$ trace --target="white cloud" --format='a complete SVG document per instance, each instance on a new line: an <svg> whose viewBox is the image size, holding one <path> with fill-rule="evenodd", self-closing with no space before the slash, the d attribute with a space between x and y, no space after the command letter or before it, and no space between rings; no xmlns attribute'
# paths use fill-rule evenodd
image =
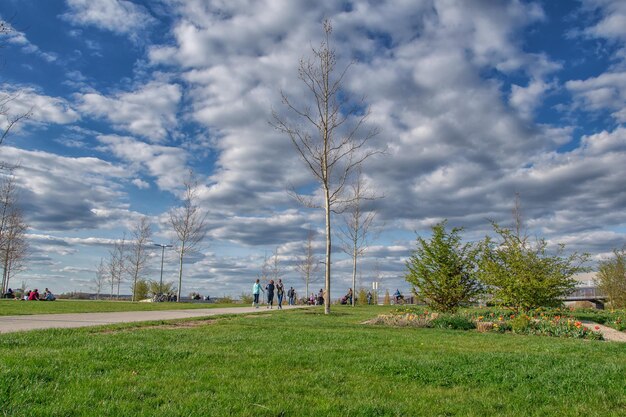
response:
<svg viewBox="0 0 626 417"><path fill-rule="evenodd" d="M169 84L157 81L152 81L131 92L121 92L109 97L96 92L77 94L78 109L87 114L107 119L117 128L143 137L154 142L162 142L177 128L177 111L182 95L181 87L176 84Z"/></svg>
<svg viewBox="0 0 626 417"><path fill-rule="evenodd" d="M55 62L58 58L57 54L43 51L37 46L29 41L24 33L13 28L7 21L3 21L0 16L0 21L7 30L3 35L7 37L7 43L20 46L23 52L29 54L34 54L49 62Z"/></svg>
<svg viewBox="0 0 626 417"><path fill-rule="evenodd" d="M127 170L100 159L92 157L73 158L56 155L48 152L23 150L3 145L1 157L5 162L18 163L19 167L15 172L16 182L20 188L19 198L28 222L36 230L72 230L106 228L118 224L122 218L128 216L127 205L119 202L124 195L120 182L128 176ZM104 218L95 214L104 208L120 209L115 217ZM67 198L69 192L72 198Z"/></svg>
<svg viewBox="0 0 626 417"><path fill-rule="evenodd" d="M156 177L156 183L162 189L172 191L178 189L181 185L187 171L186 163L187 159L187 154L183 149L159 145L149 144L142 142L130 137L111 135L101 135L96 138L103 144L117 157L129 163L136 170L143 170L147 171L149 175ZM147 185L143 180L134 180L132 183L139 187Z"/></svg>
<svg viewBox="0 0 626 417"><path fill-rule="evenodd" d="M131 39L138 40L140 35L141 31L155 22L154 18L148 12L145 7L126 0L67 0L69 11L62 16L73 24L81 26L93 26L119 34L129 35Z"/></svg>
<svg viewBox="0 0 626 417"><path fill-rule="evenodd" d="M619 123L626 123L626 71L622 72L605 72L597 77L593 77L585 80L579 80L567 81L566 88L572 92L579 106L591 111L596 111L606 109L613 111L613 116Z"/></svg>

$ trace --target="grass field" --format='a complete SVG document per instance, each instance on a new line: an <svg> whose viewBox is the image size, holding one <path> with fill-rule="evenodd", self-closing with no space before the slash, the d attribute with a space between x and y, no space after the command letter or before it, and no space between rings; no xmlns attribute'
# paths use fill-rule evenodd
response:
<svg viewBox="0 0 626 417"><path fill-rule="evenodd" d="M333 314L325 317L319 308L227 317L210 321L187 321L165 327L127 325L73 330L56 330L0 335L0 414L15 416L157 416L454 416L580 416L626 416L626 345L617 343L445 330L378 327L359 324L390 309L382 307L334 307Z"/></svg>
<svg viewBox="0 0 626 417"><path fill-rule="evenodd" d="M66 300L57 300L53 302L29 301L23 301L0 299L0 316L15 315L45 314L68 313L105 312L136 311L171 310L204 308L231 307L242 306L237 304L190 303L175 303L171 302L157 303L137 303L121 301Z"/></svg>

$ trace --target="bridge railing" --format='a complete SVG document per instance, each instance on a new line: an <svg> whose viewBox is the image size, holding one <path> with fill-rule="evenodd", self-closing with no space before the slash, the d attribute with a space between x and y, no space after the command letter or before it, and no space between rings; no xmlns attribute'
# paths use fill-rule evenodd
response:
<svg viewBox="0 0 626 417"><path fill-rule="evenodd" d="M571 293L565 297L566 300L570 299L593 299L606 298L606 295L596 287L578 287Z"/></svg>

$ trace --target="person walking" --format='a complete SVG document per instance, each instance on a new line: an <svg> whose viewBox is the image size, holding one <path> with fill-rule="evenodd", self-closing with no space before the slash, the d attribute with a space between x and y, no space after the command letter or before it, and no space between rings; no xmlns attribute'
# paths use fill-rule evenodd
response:
<svg viewBox="0 0 626 417"><path fill-rule="evenodd" d="M282 283L282 279L278 279L278 283L276 284L276 288L278 300L278 309L282 309L282 303L284 295L284 284Z"/></svg>
<svg viewBox="0 0 626 417"><path fill-rule="evenodd" d="M294 300L295 292L292 286L290 288L287 293L288 299L288 304L291 305L295 305Z"/></svg>
<svg viewBox="0 0 626 417"><path fill-rule="evenodd" d="M263 291L263 290L260 284L260 280L256 278L256 281L253 286L253 296L254 298L253 303L253 307L257 308L258 310L259 306L259 296L261 291Z"/></svg>
<svg viewBox="0 0 626 417"><path fill-rule="evenodd" d="M266 286L267 296L267 308L272 309L273 307L273 300L275 288L275 286L274 282L271 278L269 282Z"/></svg>

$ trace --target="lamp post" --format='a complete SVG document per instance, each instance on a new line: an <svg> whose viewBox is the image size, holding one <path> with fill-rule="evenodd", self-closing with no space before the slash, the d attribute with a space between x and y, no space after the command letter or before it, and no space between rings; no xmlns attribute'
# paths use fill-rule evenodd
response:
<svg viewBox="0 0 626 417"><path fill-rule="evenodd" d="M155 243L154 245L162 248L162 255L161 266L160 279L159 292L159 296L162 295L163 272L164 258L164 252L165 248L170 247L172 247L172 245L166 244L157 244Z"/></svg>

